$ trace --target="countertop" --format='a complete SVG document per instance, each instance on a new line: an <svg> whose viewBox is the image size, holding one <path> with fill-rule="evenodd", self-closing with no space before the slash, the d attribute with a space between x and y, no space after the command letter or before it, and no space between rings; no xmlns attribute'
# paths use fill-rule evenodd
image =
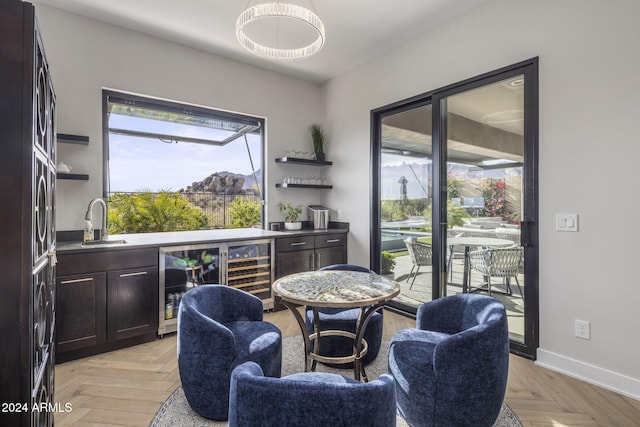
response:
<svg viewBox="0 0 640 427"><path fill-rule="evenodd" d="M234 241L264 239L323 234L340 233L347 233L349 228L331 228L324 230L305 229L294 231L273 231L254 228L240 228L238 229L227 229L171 232L109 235L108 241L119 240L126 240L125 244L100 244L88 246L84 246L79 242L73 241L69 242L63 241L56 244L57 252L61 254L66 253L92 252L135 249L149 247L171 246Z"/></svg>

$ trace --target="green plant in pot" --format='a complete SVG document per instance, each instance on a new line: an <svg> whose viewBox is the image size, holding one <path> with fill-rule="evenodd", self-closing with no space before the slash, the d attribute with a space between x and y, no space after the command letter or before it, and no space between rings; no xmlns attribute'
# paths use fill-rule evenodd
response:
<svg viewBox="0 0 640 427"><path fill-rule="evenodd" d="M387 251L382 251L381 256L381 274L391 274L396 265L396 261L394 255Z"/></svg>
<svg viewBox="0 0 640 427"><path fill-rule="evenodd" d="M325 134L323 128L321 124L316 123L309 126L308 131L311 137L313 142L313 146L316 157L316 159L320 161L324 161L325 159L324 147L325 143Z"/></svg>
<svg viewBox="0 0 640 427"><path fill-rule="evenodd" d="M286 230L300 230L302 227L302 223L297 221L298 217L302 212L302 205L298 205L294 206L288 202L284 203L279 201L278 205L280 212L284 212L285 221L284 226Z"/></svg>

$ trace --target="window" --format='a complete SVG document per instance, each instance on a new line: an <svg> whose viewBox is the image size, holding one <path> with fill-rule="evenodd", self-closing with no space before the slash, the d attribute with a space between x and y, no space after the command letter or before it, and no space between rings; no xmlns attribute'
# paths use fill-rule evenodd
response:
<svg viewBox="0 0 640 427"><path fill-rule="evenodd" d="M105 90L103 94L104 168L104 193L109 201L109 232L118 234L243 227L261 227L263 214L263 181L264 119L201 107Z"/></svg>

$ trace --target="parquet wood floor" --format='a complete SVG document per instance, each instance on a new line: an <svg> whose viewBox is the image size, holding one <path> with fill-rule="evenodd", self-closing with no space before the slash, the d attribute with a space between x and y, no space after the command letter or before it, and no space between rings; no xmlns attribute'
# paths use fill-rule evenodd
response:
<svg viewBox="0 0 640 427"><path fill-rule="evenodd" d="M150 343L56 365L55 402L72 403L73 411L66 413L56 413L55 426L147 426L164 401L180 383L176 355L176 337L174 333ZM526 427L618 427L631 427L640 426L640 401L635 400L534 365L531 361L511 355L508 387L505 399ZM286 310L273 313L265 313L265 319L279 325L284 336L299 335L299 328L291 313ZM384 335L388 340L396 331L416 325L412 319L387 311L385 315Z"/></svg>

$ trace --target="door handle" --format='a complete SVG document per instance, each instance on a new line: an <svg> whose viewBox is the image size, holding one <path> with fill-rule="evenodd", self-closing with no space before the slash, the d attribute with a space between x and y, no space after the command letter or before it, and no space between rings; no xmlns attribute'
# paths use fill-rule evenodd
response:
<svg viewBox="0 0 640 427"><path fill-rule="evenodd" d="M135 276L146 275L147 273L146 271L142 271L140 272L126 273L120 274L119 278L120 277L128 277Z"/></svg>
<svg viewBox="0 0 640 427"><path fill-rule="evenodd" d="M521 221L520 228L520 245L523 247L528 247L531 245L531 241L530 234L533 223L534 222L528 221Z"/></svg>
<svg viewBox="0 0 640 427"><path fill-rule="evenodd" d="M61 281L60 284L70 284L75 283L88 282L93 281L93 278L89 277L88 278L84 278L67 280Z"/></svg>

